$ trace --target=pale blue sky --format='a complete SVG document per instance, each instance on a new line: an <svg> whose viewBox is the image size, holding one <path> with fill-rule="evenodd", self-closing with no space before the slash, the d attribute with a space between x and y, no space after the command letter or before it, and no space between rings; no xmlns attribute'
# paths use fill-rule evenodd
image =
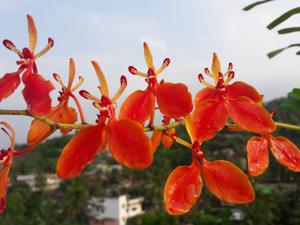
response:
<svg viewBox="0 0 300 225"><path fill-rule="evenodd" d="M292 50L286 52L271 60L266 57L266 53L272 50L298 41L300 34L292 34L281 36L274 31L268 31L265 27L273 19L290 8L298 6L296 1L278 0L259 7L249 12L242 11L242 7L254 1L218 0L189 0L183 1L175 0L157 1L159 0L145 1L132 0L124 1L91 1L73 0L65 1L51 0L0 0L1 7L0 14L0 39L10 38L20 48L27 45L27 35L26 14L31 14L35 19L39 34L38 48L43 48L49 36L55 39L55 46L49 53L38 61L39 72L49 79L52 79L52 73L67 74L68 62L69 57L74 57L77 67L78 73L84 75L86 81L83 88L88 89L92 92L97 93L97 81L89 60L94 59L100 62L113 92L118 88L120 74L126 74L128 79L128 89L126 95L138 88L145 88L145 82L140 78L130 76L127 71L128 65L133 65L140 69L145 70L142 47L142 42L147 41L152 49L156 64L160 64L165 57L171 57L171 65L161 77L170 81L186 82L193 94L202 87L197 80L197 74L211 64L212 52L216 51L219 55L225 69L228 62L233 62L236 74L236 80L243 80L255 86L264 95L266 100L283 96L294 87L300 85L300 70L299 63L300 57L295 56ZM0 50L0 71L3 73L16 70L15 61L17 57L3 47ZM10 120L17 128L17 139L19 143L24 142L30 119L5 117L1 115L1 120ZM20 94L21 89L9 99L1 102L1 108L13 108L22 109L26 107ZM95 112L89 104L84 104L88 119L91 123L95 118ZM278 28L296 25L300 23L300 17L294 17Z"/></svg>

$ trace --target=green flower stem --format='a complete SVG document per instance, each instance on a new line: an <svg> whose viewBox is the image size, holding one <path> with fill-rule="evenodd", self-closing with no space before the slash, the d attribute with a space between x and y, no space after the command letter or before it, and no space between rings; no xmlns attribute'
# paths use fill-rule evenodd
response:
<svg viewBox="0 0 300 225"><path fill-rule="evenodd" d="M39 116L30 114L27 110L18 110L0 109L0 115L9 115L24 116L28 116L39 120L47 124L53 128L58 129L80 129L88 125L93 125L91 124L86 123L68 124L62 123L58 123L44 116ZM167 125L161 125L150 127L145 127L144 130L145 132L154 131L163 131L178 127L179 126L184 126L185 124L185 120L183 119L184 120L179 120L174 122ZM280 128L290 129L300 131L300 126L296 125L279 122L275 122L276 126Z"/></svg>
<svg viewBox="0 0 300 225"><path fill-rule="evenodd" d="M278 122L275 122L276 126L280 128L284 128L289 129L300 131L300 126L290 124Z"/></svg>

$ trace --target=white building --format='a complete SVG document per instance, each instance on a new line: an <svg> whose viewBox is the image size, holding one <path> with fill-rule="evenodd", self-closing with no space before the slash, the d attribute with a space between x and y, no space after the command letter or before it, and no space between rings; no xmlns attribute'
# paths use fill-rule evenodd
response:
<svg viewBox="0 0 300 225"><path fill-rule="evenodd" d="M39 189L37 186L37 175L35 174L28 174L26 175L17 175L16 180L20 182L23 182L28 185L31 190L34 191L38 191ZM61 179L58 178L56 174L45 174L44 176L43 174L45 181L45 190L52 191L50 190L54 190L58 188L61 182Z"/></svg>
<svg viewBox="0 0 300 225"><path fill-rule="evenodd" d="M133 199L128 199L126 195L122 195L114 198L94 198L89 201L88 205L89 215L91 218L90 225L126 225L127 219L135 216L143 214L144 212L142 208L142 203L144 199L142 197Z"/></svg>

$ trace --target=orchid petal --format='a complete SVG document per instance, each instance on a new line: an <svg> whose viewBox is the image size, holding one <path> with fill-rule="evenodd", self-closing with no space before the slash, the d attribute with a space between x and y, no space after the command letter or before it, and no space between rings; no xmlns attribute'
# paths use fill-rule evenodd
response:
<svg viewBox="0 0 300 225"><path fill-rule="evenodd" d="M46 115L51 109L51 99L49 94L54 88L54 87L51 82L44 79L41 75L35 74L29 74L24 81L25 86L22 92L25 100L27 104L28 111L30 114L37 115Z"/></svg>
<svg viewBox="0 0 300 225"><path fill-rule="evenodd" d="M146 63L148 67L149 68L154 69L153 60L152 54L150 49L147 43L145 41L143 44L144 50L144 54Z"/></svg>
<svg viewBox="0 0 300 225"><path fill-rule="evenodd" d="M208 99L213 99L218 97L217 92L218 91L214 88L206 87L202 89L196 94L196 95L194 103L195 107L196 108L198 104L199 104Z"/></svg>
<svg viewBox="0 0 300 225"><path fill-rule="evenodd" d="M33 53L35 52L35 49L37 41L37 32L33 17L31 15L27 15L28 28L29 42L29 48L32 54Z"/></svg>
<svg viewBox="0 0 300 225"><path fill-rule="evenodd" d="M152 149L153 153L155 153L160 144L162 138L162 134L163 135L161 131L154 131L151 137Z"/></svg>
<svg viewBox="0 0 300 225"><path fill-rule="evenodd" d="M159 84L155 91L155 94L157 98L157 102L160 112L170 118L179 118L185 116L191 112L193 107L192 101L192 97L189 91L188 90L187 86L181 83L175 83L177 84L166 82L168 83Z"/></svg>
<svg viewBox="0 0 300 225"><path fill-rule="evenodd" d="M155 105L155 99L153 94L151 90L149 89L148 89L144 91L139 90L134 92L130 95L127 98L123 103L120 110L119 119L123 119L128 118L144 124L147 119L149 119L152 110L154 109Z"/></svg>
<svg viewBox="0 0 300 225"><path fill-rule="evenodd" d="M76 111L73 107L69 107L66 103L62 105L57 107L52 108L50 112L47 116L49 119L55 122L59 123L74 124L77 120L77 115ZM41 139L51 131L51 127L47 124L37 119L34 119L31 123L30 129L27 136L27 144L31 144ZM61 129L61 133L64 135L71 131L70 129Z"/></svg>
<svg viewBox="0 0 300 225"><path fill-rule="evenodd" d="M244 204L252 202L255 198L255 194L253 188L246 175L238 167L231 163L227 161L222 160L218 160L210 162L203 159L202 170L204 181L210 192L212 193L221 200L229 203L240 204Z"/></svg>
<svg viewBox="0 0 300 225"><path fill-rule="evenodd" d="M274 122L271 116L267 110L262 106L254 102L250 99L246 97L239 97L235 99L227 99L226 104L229 116L234 122L242 128L250 132L261 134L269 134L275 131L276 127Z"/></svg>
<svg viewBox="0 0 300 225"><path fill-rule="evenodd" d="M288 139L282 136L278 136L280 137L271 137L270 140L270 147L271 151L278 162L289 169L296 172L300 172L300 152L296 145L293 143Z"/></svg>
<svg viewBox="0 0 300 225"><path fill-rule="evenodd" d="M153 155L151 141L144 132L143 126L139 123L133 120L129 119L122 119L124 120L114 121L109 124L108 135L108 145L111 152L116 161L132 169L144 169L148 167L152 164L153 159Z"/></svg>
<svg viewBox="0 0 300 225"><path fill-rule="evenodd" d="M214 137L218 131L222 130L226 123L227 119L227 113L223 101L220 101L210 99L203 101L200 105L199 103L192 114L191 122L193 139L191 140L202 142L210 139Z"/></svg>
<svg viewBox="0 0 300 225"><path fill-rule="evenodd" d="M247 141L247 148L248 168L248 172L250 176L257 176L262 174L268 168L269 164L268 143L268 142L265 138L259 137L253 137Z"/></svg>
<svg viewBox="0 0 300 225"><path fill-rule="evenodd" d="M152 148L150 140L144 132L143 126L139 123L133 120L129 119L122 119L124 120L114 121L109 124L108 135L108 145L111 152L115 160L120 163L132 169L144 169L148 167L152 164L153 158Z"/></svg>
<svg viewBox="0 0 300 225"><path fill-rule="evenodd" d="M215 53L213 53L213 59L211 68L212 70L212 75L216 83L217 79L218 81L219 74L221 71L221 64L217 54Z"/></svg>
<svg viewBox="0 0 300 225"><path fill-rule="evenodd" d="M230 98L236 98L242 96L248 97L249 98L254 102L258 103L262 103L262 99L263 99L262 95L260 95L254 87L246 83L239 81L237 81L230 85L227 85L226 88L227 92L227 96Z"/></svg>
<svg viewBox="0 0 300 225"><path fill-rule="evenodd" d="M64 148L58 160L56 168L56 172L58 177L66 179L70 179L79 176L84 169L87 164L91 163L96 155L102 151L105 146L106 141L105 138L105 129L106 127L102 124L98 124L94 126L88 126L81 129L69 142Z"/></svg>
<svg viewBox="0 0 300 225"><path fill-rule="evenodd" d="M193 164L189 166L181 166L172 171L167 180L164 189L164 199L165 207L169 214L174 215L181 215L189 211L196 203L198 199L201 194L203 184L202 179L200 175L200 169Z"/></svg>
<svg viewBox="0 0 300 225"><path fill-rule="evenodd" d="M13 72L15 73L7 73L1 78L0 79L0 101L1 101L5 98L9 97L17 88L19 85L21 80L20 79L20 74L17 72Z"/></svg>
<svg viewBox="0 0 300 225"><path fill-rule="evenodd" d="M167 130L166 129L165 133L163 133L161 141L165 149L169 149L173 146L174 142L174 138L173 140L172 135L175 135L176 131L175 132L175 128L172 128Z"/></svg>

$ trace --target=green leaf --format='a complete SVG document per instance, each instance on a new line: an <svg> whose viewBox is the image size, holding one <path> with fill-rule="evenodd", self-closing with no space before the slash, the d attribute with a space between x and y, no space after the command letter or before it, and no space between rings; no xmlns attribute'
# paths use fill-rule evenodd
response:
<svg viewBox="0 0 300 225"><path fill-rule="evenodd" d="M267 28L271 30L272 29L289 18L294 15L300 13L300 7L299 7L292 9L283 14L271 22L267 27Z"/></svg>
<svg viewBox="0 0 300 225"><path fill-rule="evenodd" d="M261 4L268 3L266 2L275 1L273 0L261 0L263 1L258 1L251 4L243 8L244 11L247 11Z"/></svg>
<svg viewBox="0 0 300 225"><path fill-rule="evenodd" d="M288 99L280 105L283 107L289 109L298 109L299 111L300 107L300 88L295 88L290 92L288 94Z"/></svg>
<svg viewBox="0 0 300 225"><path fill-rule="evenodd" d="M295 32L300 32L300 27L292 27L290 28L286 28L278 30L278 33L281 34L285 34Z"/></svg>
<svg viewBox="0 0 300 225"><path fill-rule="evenodd" d="M298 44L292 44L286 47L278 49L268 53L267 56L270 58L272 58L280 53L285 50L293 47L300 47L300 43L296 43Z"/></svg>

